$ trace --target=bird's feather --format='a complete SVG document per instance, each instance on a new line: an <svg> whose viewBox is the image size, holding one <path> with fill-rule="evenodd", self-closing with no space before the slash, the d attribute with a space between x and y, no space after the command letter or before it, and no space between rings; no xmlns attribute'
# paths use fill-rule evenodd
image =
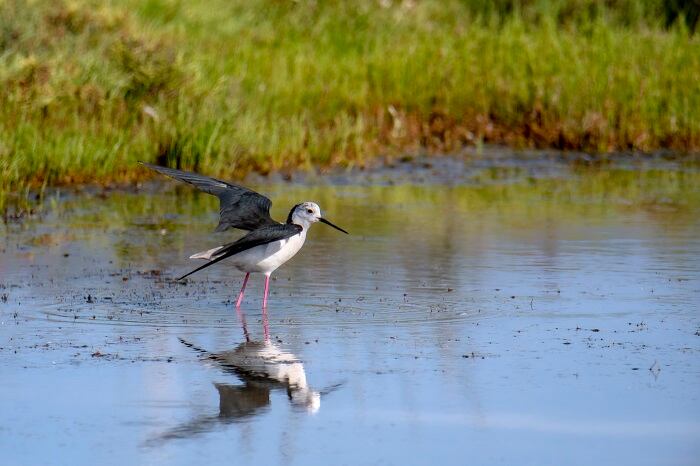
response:
<svg viewBox="0 0 700 466"><path fill-rule="evenodd" d="M224 259L254 247L289 238L300 233L304 229L300 226L295 224L282 224L277 223L260 228L249 233L235 242L225 245L212 256L212 260L181 277L177 280L181 280L196 272L212 265Z"/></svg>
<svg viewBox="0 0 700 466"><path fill-rule="evenodd" d="M272 203L269 198L245 187L198 174L141 162L144 166L170 177L190 184L202 191L217 196L220 201L220 219L216 231L220 232L232 228L236 228L251 231L261 227L279 224L270 217L269 210Z"/></svg>

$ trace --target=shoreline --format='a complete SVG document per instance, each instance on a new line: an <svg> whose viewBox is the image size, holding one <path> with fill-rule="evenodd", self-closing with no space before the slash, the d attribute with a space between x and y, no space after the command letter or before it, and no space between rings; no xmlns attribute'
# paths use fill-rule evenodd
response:
<svg viewBox="0 0 700 466"><path fill-rule="evenodd" d="M395 156L378 156L371 159L369 165L352 167L335 166L311 169L300 168L288 170L279 170L268 173L249 171L242 175L232 176L220 175L201 170L203 174L255 187L280 184L303 186L319 185L345 186L443 185L448 186L477 185L489 182L510 183L531 180L593 175L608 171L627 171L636 172L651 171L678 172L691 174L700 171L700 154L679 154L667 151L644 154L631 152L604 154L549 150L519 150L497 145L485 145L481 148L470 147L453 154L427 154ZM5 222L19 220L38 212L47 199L63 199L85 194L103 197L112 192L133 193L155 191L169 185L138 165L129 170L129 179L113 179L107 182L73 183L46 186L43 191L32 189L25 196L7 200L1 212Z"/></svg>

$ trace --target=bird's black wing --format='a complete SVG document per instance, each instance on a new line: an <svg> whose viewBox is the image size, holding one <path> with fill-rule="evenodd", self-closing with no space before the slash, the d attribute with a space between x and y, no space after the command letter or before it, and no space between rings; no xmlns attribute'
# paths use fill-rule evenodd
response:
<svg viewBox="0 0 700 466"><path fill-rule="evenodd" d="M220 221L215 231L220 232L232 227L250 231L265 226L278 224L270 217L269 210L272 203L269 198L247 188L234 184L194 173L163 167L141 162L142 165L178 180L191 184L200 190L218 197L220 201Z"/></svg>
<svg viewBox="0 0 700 466"><path fill-rule="evenodd" d="M234 242L224 246L214 254L214 259L179 278L181 280L194 273L212 265L224 259L257 246L288 238L300 233L303 230L301 226L294 224L282 224L276 223L276 224L268 226L252 231L245 236Z"/></svg>

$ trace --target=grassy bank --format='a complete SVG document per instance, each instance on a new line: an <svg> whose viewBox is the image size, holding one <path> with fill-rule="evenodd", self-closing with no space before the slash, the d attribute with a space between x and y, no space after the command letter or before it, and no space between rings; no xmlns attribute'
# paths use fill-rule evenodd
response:
<svg viewBox="0 0 700 466"><path fill-rule="evenodd" d="M212 0L208 1L146 0L101 1L0 0L0 206L31 188L64 183L126 181L143 175L135 160L149 160L231 177L252 169L264 172L299 166L365 163L373 155L410 150L452 151L468 143L499 142L517 146L569 148L599 151L669 148L685 151L700 149L700 41L682 20L674 22L661 1L617 1L604 8L598 2L583 0L521 1L354 1Z"/></svg>

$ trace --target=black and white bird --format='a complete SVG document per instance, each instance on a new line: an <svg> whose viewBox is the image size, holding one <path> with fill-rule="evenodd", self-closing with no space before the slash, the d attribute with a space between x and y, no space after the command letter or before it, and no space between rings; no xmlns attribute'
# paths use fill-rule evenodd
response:
<svg viewBox="0 0 700 466"><path fill-rule="evenodd" d="M232 228L249 231L246 235L236 241L191 255L190 259L205 259L207 263L184 275L179 280L229 257L233 265L239 270L246 273L236 304L237 309L241 305L246 285L251 273L263 273L265 277L263 308L267 307L270 275L278 268L292 258L303 246L308 230L313 223L322 222L344 233L349 233L321 216L320 206L313 202L305 202L295 205L290 211L285 224L272 219L269 212L272 203L269 198L242 186L194 173L154 165L141 162L144 166L173 178L190 184L202 191L217 196L220 201L220 219L216 231L220 232Z"/></svg>

